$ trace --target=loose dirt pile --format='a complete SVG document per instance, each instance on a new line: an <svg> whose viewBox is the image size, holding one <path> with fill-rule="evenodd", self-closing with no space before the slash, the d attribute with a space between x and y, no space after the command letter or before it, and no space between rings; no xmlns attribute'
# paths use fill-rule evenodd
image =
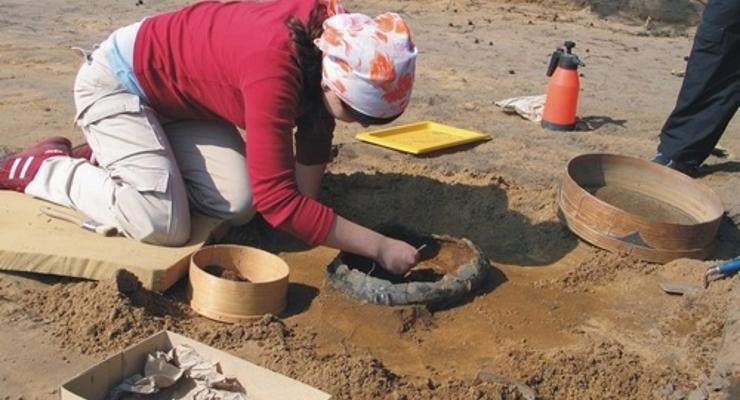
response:
<svg viewBox="0 0 740 400"><path fill-rule="evenodd" d="M584 291L593 290L595 285L602 285L614 279L618 272L627 270L634 271L639 273L648 274L656 270L658 266L632 257L627 254L612 253L604 250L594 249L593 253L585 260L564 275L548 280L543 280L533 283L537 287L552 287L568 291Z"/></svg>
<svg viewBox="0 0 740 400"><path fill-rule="evenodd" d="M227 325L200 318L183 302L182 287L171 298L143 289L136 279L125 271L120 271L117 281L85 282L53 285L46 290L26 293L17 300L29 311L40 315L50 322L49 329L58 340L61 347L78 351L84 354L97 354L115 351L135 343L163 329L175 331L222 349L233 349L242 345L244 341L257 341L272 346L283 342L290 333L282 321L272 316L267 316L253 323Z"/></svg>
<svg viewBox="0 0 740 400"><path fill-rule="evenodd" d="M550 355L529 355L524 357L527 363L540 363L535 371L526 381L543 397L556 399L567 398L583 398L584 389L588 388L586 393L598 393L615 398L634 398L638 399L659 398L667 398L668 396L655 395L658 389L668 386L675 387L674 381L689 381L689 376L676 368L671 366L654 369L644 363L640 357L625 350L623 346L613 342L603 341L588 347L562 350ZM673 390L667 395L672 395Z"/></svg>
<svg viewBox="0 0 740 400"><path fill-rule="evenodd" d="M716 350L720 345L723 330L730 312L739 305L732 301L737 298L733 292L737 288L740 281L740 274L730 278L710 280L708 288L698 293L683 296L678 298L674 307L666 311L663 318L658 321L658 328L664 340L673 342L686 348L686 356L694 367L709 376L717 356ZM673 281L701 285L703 272L708 268L717 264L716 262L692 260L677 260L656 268L656 278L661 281ZM677 334L685 335L683 340L678 341L670 338L675 338Z"/></svg>

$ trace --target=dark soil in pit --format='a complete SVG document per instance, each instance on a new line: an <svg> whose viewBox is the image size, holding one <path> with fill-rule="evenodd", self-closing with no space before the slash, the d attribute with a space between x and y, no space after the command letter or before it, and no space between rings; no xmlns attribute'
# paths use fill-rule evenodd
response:
<svg viewBox="0 0 740 400"><path fill-rule="evenodd" d="M249 280L245 278L237 271L216 265L208 265L203 270L212 275L220 278L229 280L234 281L245 282L249 282Z"/></svg>
<svg viewBox="0 0 740 400"><path fill-rule="evenodd" d="M594 187L586 188L587 191L603 201L608 203L627 212L655 221L668 223L689 225L696 223L696 220L684 211L668 203L643 194L620 187L610 186Z"/></svg>
<svg viewBox="0 0 740 400"><path fill-rule="evenodd" d="M362 271L374 277L395 283L414 282L434 282L439 280L445 275L450 273L454 274L460 266L469 262L477 255L468 245L451 240L437 239L431 236L420 235L398 226L378 228L378 230L387 236L404 241L419 249L420 259L419 263L403 276L389 273L374 261L364 257L352 254L344 254L342 260L348 267Z"/></svg>

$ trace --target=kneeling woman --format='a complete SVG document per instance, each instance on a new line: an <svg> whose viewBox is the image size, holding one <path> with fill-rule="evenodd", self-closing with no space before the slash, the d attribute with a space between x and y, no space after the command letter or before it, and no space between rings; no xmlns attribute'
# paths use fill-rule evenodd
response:
<svg viewBox="0 0 740 400"><path fill-rule="evenodd" d="M112 225L131 238L158 245L177 246L187 242L190 232L189 206L209 215L245 224L258 211L271 225L281 228L312 245L322 244L375 259L382 266L393 273L404 273L419 260L412 245L382 235L343 218L316 200L326 163L330 160L335 119L367 125L391 122L405 110L412 92L416 53L407 24L397 14L387 13L374 18L345 12L336 0L282 0L267 2L202 2L173 12L151 17L117 30L93 52L87 55L75 82L76 123L82 128L88 144L74 150L66 138L52 137L23 152L0 161L0 188L18 191L76 209L100 223ZM236 127L243 128L247 135L243 139Z"/></svg>

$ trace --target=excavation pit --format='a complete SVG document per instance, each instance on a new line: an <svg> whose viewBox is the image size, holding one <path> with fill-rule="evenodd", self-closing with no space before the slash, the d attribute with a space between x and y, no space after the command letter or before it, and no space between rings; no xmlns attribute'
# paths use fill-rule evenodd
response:
<svg viewBox="0 0 740 400"><path fill-rule="evenodd" d="M328 280L335 288L357 299L377 304L394 305L454 303L464 298L480 286L486 278L489 267L485 258L478 247L468 240L442 235L420 235L400 227L379 229L388 236L405 241L418 249L421 257L420 262L405 275L396 275L387 271L374 261L354 254L342 252L327 267Z"/></svg>

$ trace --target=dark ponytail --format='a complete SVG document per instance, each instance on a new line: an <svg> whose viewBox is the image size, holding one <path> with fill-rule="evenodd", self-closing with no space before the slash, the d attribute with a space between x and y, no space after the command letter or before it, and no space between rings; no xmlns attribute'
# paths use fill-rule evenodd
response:
<svg viewBox="0 0 740 400"><path fill-rule="evenodd" d="M309 107L313 108L319 105L323 105L321 84L322 74L322 53L314 43L314 39L319 38L323 32L323 22L326 18L326 9L323 5L317 4L310 14L307 23L303 24L298 18L293 17L286 23L290 32L297 61L302 73L303 99L303 103Z"/></svg>

